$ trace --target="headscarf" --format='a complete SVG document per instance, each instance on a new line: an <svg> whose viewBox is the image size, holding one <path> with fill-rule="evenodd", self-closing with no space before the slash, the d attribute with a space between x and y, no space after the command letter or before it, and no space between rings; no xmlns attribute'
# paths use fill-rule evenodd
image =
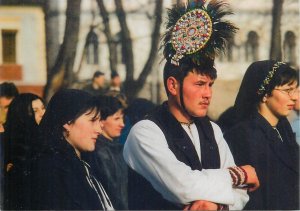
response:
<svg viewBox="0 0 300 211"><path fill-rule="evenodd" d="M257 110L257 106L262 100L265 95L270 95L274 88L277 86L283 85L297 80L298 76L297 72L288 65L282 62L271 60L255 61L248 67L241 83L239 91L236 98L234 108L236 109L236 113L238 120L244 119L252 114Z"/></svg>
<svg viewBox="0 0 300 211"><path fill-rule="evenodd" d="M4 138L5 144L5 162L15 162L15 160L24 160L28 158L32 152L31 151L36 144L38 137L38 125L36 122L34 112L32 106L32 101L39 99L43 102L43 99L38 96L34 94L28 93L23 93L16 96L11 103L8 110L7 116L7 120L5 126Z"/></svg>

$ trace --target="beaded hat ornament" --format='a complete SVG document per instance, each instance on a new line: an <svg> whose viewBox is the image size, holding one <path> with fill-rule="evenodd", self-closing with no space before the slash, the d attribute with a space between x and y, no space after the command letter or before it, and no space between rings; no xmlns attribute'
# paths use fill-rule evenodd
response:
<svg viewBox="0 0 300 211"><path fill-rule="evenodd" d="M266 89L276 72L280 66L281 65L286 63L282 62L276 62L273 66L271 71L268 72L268 74L260 86L257 92L258 95L261 95L265 93Z"/></svg>
<svg viewBox="0 0 300 211"><path fill-rule="evenodd" d="M171 63L178 66L183 59L191 59L195 64L200 65L206 63L213 65L215 57L217 54L225 50L227 41L233 36L237 29L232 23L222 20L223 16L233 14L228 8L228 4L222 1L212 0L207 3L205 0L196 0L190 1L186 0L183 5L174 5L173 8L168 10L167 29L163 39L164 56L167 60L171 60Z"/></svg>

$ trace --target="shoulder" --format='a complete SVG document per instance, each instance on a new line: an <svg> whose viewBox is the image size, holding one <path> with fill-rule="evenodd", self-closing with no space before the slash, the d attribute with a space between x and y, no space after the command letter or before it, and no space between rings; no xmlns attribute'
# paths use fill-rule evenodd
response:
<svg viewBox="0 0 300 211"><path fill-rule="evenodd" d="M60 151L48 151L45 153L41 154L37 157L35 158L37 163L38 163L38 167L41 171L42 168L45 172L67 172L72 171L73 168L74 170L74 166L78 166L78 162L75 160L77 159L74 154L74 157L71 157L71 155L64 153Z"/></svg>
<svg viewBox="0 0 300 211"><path fill-rule="evenodd" d="M155 145L155 144L159 145L163 143L166 143L166 140L164 134L157 124L150 120L142 120L138 122L131 128L124 147L124 150L130 146L135 148L138 147L144 147L150 145Z"/></svg>
<svg viewBox="0 0 300 211"><path fill-rule="evenodd" d="M146 134L154 132L152 131L161 132L161 130L157 124L151 120L145 119L147 120L142 120L138 122L131 128L130 133L131 134L137 134L144 133Z"/></svg>

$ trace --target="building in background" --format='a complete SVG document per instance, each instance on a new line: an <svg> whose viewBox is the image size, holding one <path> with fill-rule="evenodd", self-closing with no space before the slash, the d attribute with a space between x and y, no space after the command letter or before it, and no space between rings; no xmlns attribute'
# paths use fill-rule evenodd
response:
<svg viewBox="0 0 300 211"><path fill-rule="evenodd" d="M0 9L0 82L7 81L15 82L20 92L32 92L41 96L42 94L43 88L46 82L46 70L45 31L44 14L41 8L37 7L1 6Z"/></svg>
<svg viewBox="0 0 300 211"><path fill-rule="evenodd" d="M230 19L239 29L234 38L228 45L227 55L221 55L216 60L216 67L218 71L218 78L213 89L214 93L209 112L210 118L215 119L227 108L233 104L242 78L246 69L252 61L268 59L270 53L273 0L256 1L250 0L227 0L234 12ZM7 37L16 37L15 46L15 63L2 61L10 58L3 57L3 35L0 44L0 80L3 80L3 67L12 65L14 69L9 73L18 78L12 79L20 87L42 87L46 81L44 21L42 10L38 8L18 7L1 7L0 14L0 29L2 34L7 31L12 34ZM96 0L82 0L80 23L80 30L74 67L74 71L79 71L79 79L84 81L92 77L95 70L100 70L105 73L106 78L110 79L109 51L104 33L104 28ZM126 13L126 18L132 39L134 54L135 77L137 78L147 59L150 48L153 22L153 13L156 0L122 0ZM284 0L281 29L283 60L292 63L295 67L299 67L299 33L300 29L299 18L299 8L300 4L298 0ZM158 103L166 98L163 85L162 70L165 62L161 62L162 57L159 51L151 74L148 78L144 88L138 95ZM66 0L50 0L50 24L54 26L51 35L53 41L51 44L55 54L63 40L65 21ZM115 13L114 0L103 1L108 9L110 25L114 41L117 46L117 70L123 81L126 75L124 61L122 57L122 49L119 23ZM179 0L164 0L164 8L168 8ZM166 25L162 24L161 33ZM48 61L50 66L55 61ZM15 71L22 74L13 74Z"/></svg>

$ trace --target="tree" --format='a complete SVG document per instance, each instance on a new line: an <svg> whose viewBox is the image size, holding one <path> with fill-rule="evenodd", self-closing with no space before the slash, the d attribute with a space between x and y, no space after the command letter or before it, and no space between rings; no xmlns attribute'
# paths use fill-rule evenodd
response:
<svg viewBox="0 0 300 211"><path fill-rule="evenodd" d="M281 21L283 6L284 0L273 0L272 19L272 24L271 39L270 58L270 59L277 60L282 60L281 38Z"/></svg>
<svg viewBox="0 0 300 211"><path fill-rule="evenodd" d="M126 14L124 10L122 0L115 0L116 12L117 17L120 24L121 32L120 31L121 37L121 41L123 49L122 53L125 62L126 72L126 77L124 83L124 88L126 96L130 99L134 98L143 87L146 81L148 75L151 73L152 67L155 61L158 49L160 38L160 28L162 21L162 10L163 0L157 0L154 11L154 24L153 31L151 37L151 47L148 58L137 80L134 79L134 74L135 70L134 63L133 47L132 42L130 31L126 19ZM102 18L107 23L104 23L108 25L109 20L107 16L103 12L103 8L100 7L100 3L103 3L102 0L97 0L101 13ZM112 43L110 37L105 32L108 42L108 44ZM112 59L109 61L112 62Z"/></svg>
<svg viewBox="0 0 300 211"><path fill-rule="evenodd" d="M68 87L72 84L75 79L73 69L77 46L80 22L80 12L81 0L68 0L67 2L66 19L66 23L63 42L60 47L55 63L53 67L47 67L47 83L44 89L44 98L47 100L58 90L64 87ZM47 14L46 16L46 24L47 24ZM47 8L44 9L48 12ZM50 29L47 26L46 29ZM47 51L51 49L47 49Z"/></svg>
<svg viewBox="0 0 300 211"><path fill-rule="evenodd" d="M106 8L103 2L103 0L97 0L98 6L100 10L100 13L102 17L104 28L104 33L106 37L108 46L109 52L110 67L111 71L116 71L117 57L116 53L117 55L116 45L113 39L109 23L109 16Z"/></svg>

